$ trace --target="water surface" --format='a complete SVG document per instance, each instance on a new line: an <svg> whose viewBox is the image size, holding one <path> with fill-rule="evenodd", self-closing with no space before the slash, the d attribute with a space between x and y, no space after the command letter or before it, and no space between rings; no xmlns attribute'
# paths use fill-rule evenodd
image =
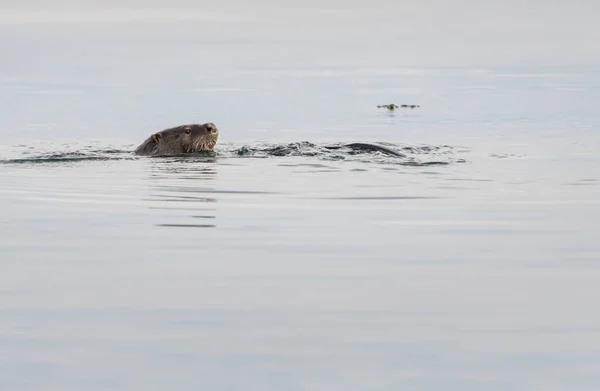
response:
<svg viewBox="0 0 600 391"><path fill-rule="evenodd" d="M599 124L600 72L582 67L478 68L369 66L347 60L346 65L295 61L293 53L276 57L284 45L266 39L246 41L230 32L218 42L200 41L200 32L185 39L168 24L156 28L175 32L178 39L157 41L148 25L119 40L95 24L85 27L58 28L38 37L31 26L6 27L0 39L15 54L0 64L0 135L0 389L5 390L195 390L199 389L290 390L596 390L600 381L600 317L597 308L600 249L596 233L600 217ZM218 125L222 135L214 155L163 158L138 158L129 152L154 131L182 123L211 121ZM406 160L371 153L323 152L321 146L349 142L385 142L407 153ZM388 103L421 105L389 113L375 106ZM271 153L274 148L288 148L289 153ZM249 44L256 55L246 57Z"/></svg>

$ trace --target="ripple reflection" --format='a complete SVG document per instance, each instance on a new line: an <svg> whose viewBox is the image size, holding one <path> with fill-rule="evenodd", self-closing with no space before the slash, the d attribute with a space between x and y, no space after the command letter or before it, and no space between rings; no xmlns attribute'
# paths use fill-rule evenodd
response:
<svg viewBox="0 0 600 391"><path fill-rule="evenodd" d="M157 217L164 221L154 223L156 227L177 228L216 228L216 208L205 206L217 204L217 198L210 195L216 193L216 189L210 185L215 179L217 175L217 166L214 159L210 158L196 159L178 158L176 159L164 159L151 161L149 176L151 183L149 187L150 195L144 201L154 203L148 208L157 211ZM211 219L211 223L199 224L186 221L187 219ZM169 206L155 204L169 203Z"/></svg>

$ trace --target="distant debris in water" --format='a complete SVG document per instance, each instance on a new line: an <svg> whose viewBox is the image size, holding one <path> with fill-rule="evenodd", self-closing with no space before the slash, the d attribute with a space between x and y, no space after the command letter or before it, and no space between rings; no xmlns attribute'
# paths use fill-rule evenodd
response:
<svg viewBox="0 0 600 391"><path fill-rule="evenodd" d="M404 108L408 108L413 109L421 106L417 105L410 105L404 104L400 106L399 106L395 104L389 104L387 105L379 105L376 107L381 108L385 108L391 111L395 111L393 110L400 108L398 107Z"/></svg>
<svg viewBox="0 0 600 391"><path fill-rule="evenodd" d="M390 104L388 105L379 105L376 107L381 108L386 108L391 111L392 111L400 107L394 104Z"/></svg>

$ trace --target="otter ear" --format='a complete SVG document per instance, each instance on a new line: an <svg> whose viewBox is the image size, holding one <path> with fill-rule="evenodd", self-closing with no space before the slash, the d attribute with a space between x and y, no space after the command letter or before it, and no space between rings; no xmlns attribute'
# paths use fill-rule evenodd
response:
<svg viewBox="0 0 600 391"><path fill-rule="evenodd" d="M162 137L163 136L159 133L156 133L151 136L152 141L154 141L155 143L159 143L158 142Z"/></svg>

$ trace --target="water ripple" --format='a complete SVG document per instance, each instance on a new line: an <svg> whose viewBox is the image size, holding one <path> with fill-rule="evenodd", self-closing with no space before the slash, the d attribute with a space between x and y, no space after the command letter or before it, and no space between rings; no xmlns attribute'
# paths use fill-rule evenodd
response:
<svg viewBox="0 0 600 391"><path fill-rule="evenodd" d="M384 142L372 143L341 143L319 144L304 141L284 144L267 144L259 143L242 145L238 144L221 144L215 151L165 157L149 157L153 159L161 159L166 163L189 161L215 161L219 159L244 158L311 157L328 161L349 161L392 165L415 166L447 165L454 163L465 163L464 159L456 158L456 154L461 152L457 148L446 145L437 146L433 145L422 145L418 146L402 145ZM72 162L143 159L148 158L135 156L129 148L117 148L111 147L101 148L97 146L84 146L75 150L67 143L62 150L37 153L32 147L20 146L8 154L15 157L0 159L0 164L43 164ZM314 162L313 167L325 168L327 166ZM303 161L303 167L309 164Z"/></svg>

